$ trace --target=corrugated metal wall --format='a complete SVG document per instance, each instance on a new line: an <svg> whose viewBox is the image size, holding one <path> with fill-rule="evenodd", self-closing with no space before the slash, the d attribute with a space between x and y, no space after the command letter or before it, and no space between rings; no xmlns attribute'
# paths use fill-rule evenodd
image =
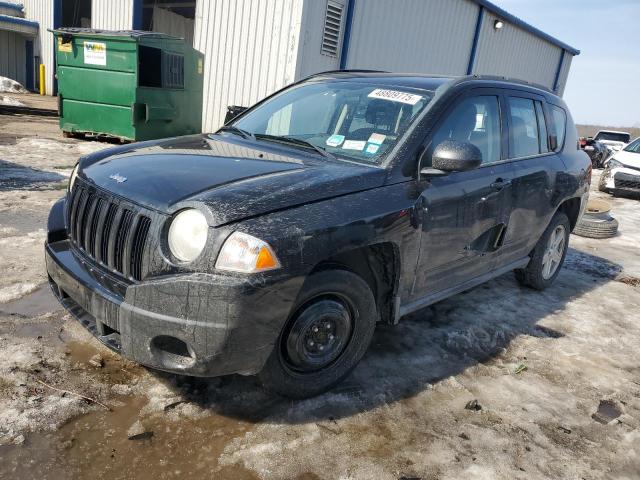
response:
<svg viewBox="0 0 640 480"><path fill-rule="evenodd" d="M134 0L92 0L92 28L112 30L128 30L132 29L133 21L133 6Z"/></svg>
<svg viewBox="0 0 640 480"><path fill-rule="evenodd" d="M351 37L346 64L346 68L362 68L386 70L400 72L414 72L461 75L466 73L473 39L479 6L473 2L466 0L405 0L401 2L394 0L357 0L355 4Z"/></svg>
<svg viewBox="0 0 640 480"><path fill-rule="evenodd" d="M21 0L24 6L25 14L25 18L39 23L39 35L34 40L34 55L39 56L41 61L45 66L46 77L45 80L45 90L48 95L53 95L55 69L54 58L54 40L53 35L46 30L53 28L54 18L54 0Z"/></svg>
<svg viewBox="0 0 640 480"><path fill-rule="evenodd" d="M193 45L194 27L194 20L182 16L165 9L158 7L153 7L153 19L152 30L155 32L159 32L164 33L185 39L188 45Z"/></svg>
<svg viewBox="0 0 640 480"><path fill-rule="evenodd" d="M506 21L502 29L497 30L493 27L497 17L490 12L485 11L479 39L476 59L473 71L474 74L485 74L505 76L525 80L552 88L554 83L561 52L560 48Z"/></svg>
<svg viewBox="0 0 640 480"><path fill-rule="evenodd" d="M558 95L562 96L564 93L573 57L571 53L564 51L564 58L562 68L560 72L558 84Z"/></svg>
<svg viewBox="0 0 640 480"><path fill-rule="evenodd" d="M297 64L296 79L300 79L318 72L333 70L338 69L340 64L340 55L334 57L321 53L321 49L325 14L327 6L327 0L312 0L304 2L301 36L299 54ZM343 15L341 33L341 38L344 38L344 33L346 21L346 8L347 0L332 0L332 2L343 6Z"/></svg>
<svg viewBox="0 0 640 480"><path fill-rule="evenodd" d="M25 37L17 33L6 31L0 31L0 76L10 78L17 81L24 86L26 81Z"/></svg>
<svg viewBox="0 0 640 480"><path fill-rule="evenodd" d="M295 77L303 7L303 0L199 0L196 9L194 47L205 54L204 85L203 131L212 131L223 124L227 105L250 105L285 85L294 81Z"/></svg>

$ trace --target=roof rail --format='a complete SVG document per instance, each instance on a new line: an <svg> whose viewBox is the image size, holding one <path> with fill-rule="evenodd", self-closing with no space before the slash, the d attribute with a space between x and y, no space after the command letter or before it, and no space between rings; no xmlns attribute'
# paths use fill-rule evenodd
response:
<svg viewBox="0 0 640 480"><path fill-rule="evenodd" d="M480 80L484 80L503 81L508 82L539 89L557 96L557 93L547 86L528 81L522 79L504 76L494 75L482 75L476 74L465 76L457 77L459 81L463 82L472 79Z"/></svg>
<svg viewBox="0 0 640 480"><path fill-rule="evenodd" d="M319 72L309 75L302 80L306 80L314 77L323 75L327 74L342 73L391 73L387 71L368 69L337 69L335 70L331 70Z"/></svg>

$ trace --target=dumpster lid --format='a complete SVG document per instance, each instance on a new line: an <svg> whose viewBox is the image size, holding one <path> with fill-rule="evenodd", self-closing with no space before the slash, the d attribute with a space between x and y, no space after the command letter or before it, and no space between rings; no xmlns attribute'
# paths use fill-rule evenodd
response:
<svg viewBox="0 0 640 480"><path fill-rule="evenodd" d="M139 38L143 37L147 38L151 37L156 38L167 38L171 39L182 40L182 38L159 32L154 32L138 30L104 30L88 28L58 28L56 29L48 29L49 32L62 35L76 35L102 37L120 37Z"/></svg>

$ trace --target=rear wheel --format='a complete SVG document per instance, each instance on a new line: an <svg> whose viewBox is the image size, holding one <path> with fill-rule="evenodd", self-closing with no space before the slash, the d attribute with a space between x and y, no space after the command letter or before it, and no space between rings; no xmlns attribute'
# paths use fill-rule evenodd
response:
<svg viewBox="0 0 640 480"><path fill-rule="evenodd" d="M529 264L523 269L515 270L516 277L521 284L540 290L543 290L550 286L558 275L565 258L568 246L570 229L570 224L567 216L561 212L557 212L552 219L549 225L541 237L533 250Z"/></svg>
<svg viewBox="0 0 640 480"><path fill-rule="evenodd" d="M374 296L366 282L356 274L341 270L327 270L311 275L307 280L298 298L296 311L283 330L275 347L259 376L265 388L285 396L296 398L304 398L317 395L331 388L348 375L361 359L369 345L374 331L377 315Z"/></svg>

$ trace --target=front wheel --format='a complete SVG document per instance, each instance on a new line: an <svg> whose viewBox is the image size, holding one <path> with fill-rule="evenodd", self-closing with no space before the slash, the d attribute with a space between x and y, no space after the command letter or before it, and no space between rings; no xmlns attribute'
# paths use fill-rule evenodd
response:
<svg viewBox="0 0 640 480"><path fill-rule="evenodd" d="M285 326L259 377L265 388L285 396L295 398L305 398L317 395L331 388L347 376L362 358L371 341L377 318L377 311L374 296L368 284L356 274L343 270L326 270L311 275L307 280L299 296L294 314Z"/></svg>
<svg viewBox="0 0 640 480"><path fill-rule="evenodd" d="M541 237L533 250L529 264L523 269L515 270L516 277L520 283L538 290L543 290L550 286L558 275L567 253L570 230L570 224L567 216L561 212L557 212L552 219L549 225Z"/></svg>

